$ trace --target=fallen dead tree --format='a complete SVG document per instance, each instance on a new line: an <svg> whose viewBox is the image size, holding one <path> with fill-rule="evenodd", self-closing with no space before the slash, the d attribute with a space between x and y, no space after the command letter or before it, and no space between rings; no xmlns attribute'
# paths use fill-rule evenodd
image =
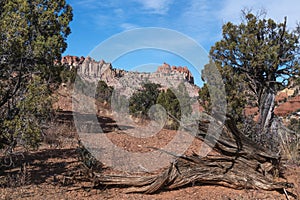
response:
<svg viewBox="0 0 300 200"><path fill-rule="evenodd" d="M162 189L172 189L181 187L192 183L209 184L219 185L237 189L252 189L275 190L285 191L285 189L293 187L293 184L285 182L278 182L276 177L281 176L280 156L279 156L256 144L239 132L231 118L228 115L224 126L215 127L215 129L222 128L221 135L216 135L212 134L207 138L208 123L203 121L199 123L198 131L195 133L195 129L191 129L188 125L182 125L186 130L194 134L196 138L201 140L212 147L219 154L201 157L196 154L189 156L177 156L177 158L166 170L159 174L153 175L105 175L94 172L94 179L98 185L106 185L129 187L128 192L133 192L154 193Z"/></svg>

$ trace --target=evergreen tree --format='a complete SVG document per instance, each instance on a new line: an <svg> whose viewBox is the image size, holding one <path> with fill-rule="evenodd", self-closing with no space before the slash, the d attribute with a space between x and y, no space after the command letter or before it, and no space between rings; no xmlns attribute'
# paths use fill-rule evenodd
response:
<svg viewBox="0 0 300 200"><path fill-rule="evenodd" d="M96 92L95 97L97 101L98 99L98 101L103 103L106 102L110 103L111 98L113 91L113 87L107 85L104 81L100 80L98 83L96 90Z"/></svg>
<svg viewBox="0 0 300 200"><path fill-rule="evenodd" d="M175 117L180 120L181 118L181 110L180 103L178 99L171 89L167 89L165 93L165 91L162 91L159 95L157 99L157 104L163 106L166 111L167 112ZM179 123L168 116L167 119L165 126L167 128L172 129L176 129L179 127Z"/></svg>
<svg viewBox="0 0 300 200"><path fill-rule="evenodd" d="M67 46L66 39L70 32L69 24L72 19L72 8L63 0L38 0L34 1L30 0L4 0L0 2L0 105L0 143L2 147L7 146L11 149L19 142L35 146L39 140L37 137L41 132L41 128L40 120L44 120L43 114L47 115L47 112L42 112L39 108L51 105L43 103L47 100L47 93L45 87L49 87L51 83L57 80L61 67L54 67L55 60L60 60L62 54L65 50ZM34 97L34 95L40 95L40 97Z"/></svg>
<svg viewBox="0 0 300 200"><path fill-rule="evenodd" d="M247 87L246 82L243 81L243 74L238 73L233 71L232 67L228 66L221 67L221 64L216 64L216 66L222 76L225 87L227 105L227 109L226 113L230 114L239 126L243 121L245 119L244 112L243 112L247 102L247 99L251 100L251 95L247 94ZM210 97L210 92L208 88L208 83L204 83L203 87L199 91L199 99L201 104L208 113L210 113L212 108L211 107L212 105ZM205 74L209 74L209 66L211 64L206 65L203 72ZM215 96L218 94L214 94Z"/></svg>
<svg viewBox="0 0 300 200"><path fill-rule="evenodd" d="M299 31L289 31L287 28L287 21L286 17L282 23L277 23L273 20L259 17L251 13L244 12L243 17L243 22L238 25L228 22L223 27L223 38L212 47L210 51L210 56L215 63L223 68L229 68L234 73L240 75L239 80L247 84L247 88L256 99L260 115L257 132L260 139L265 141L269 146L278 147L278 144L269 144L275 141L271 139L276 136L276 126L277 121L274 117L275 96L279 87L286 84L289 76L292 76L299 72L298 67ZM225 81L226 84L226 76Z"/></svg>
<svg viewBox="0 0 300 200"><path fill-rule="evenodd" d="M131 96L129 100L129 111L131 115L142 117L147 117L147 114L151 106L155 105L160 92L159 89L161 87L159 84L151 83L144 83L141 90L138 91Z"/></svg>

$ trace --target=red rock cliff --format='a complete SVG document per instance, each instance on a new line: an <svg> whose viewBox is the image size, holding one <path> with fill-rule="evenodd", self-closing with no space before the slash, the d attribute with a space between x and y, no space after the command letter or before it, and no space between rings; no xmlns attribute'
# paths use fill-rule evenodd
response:
<svg viewBox="0 0 300 200"><path fill-rule="evenodd" d="M194 79L192 74L186 66L182 67L183 66L174 66L170 67L170 65L166 63L164 63L164 64L158 67L157 72L160 73L179 73L183 74L184 78L189 82L194 84Z"/></svg>

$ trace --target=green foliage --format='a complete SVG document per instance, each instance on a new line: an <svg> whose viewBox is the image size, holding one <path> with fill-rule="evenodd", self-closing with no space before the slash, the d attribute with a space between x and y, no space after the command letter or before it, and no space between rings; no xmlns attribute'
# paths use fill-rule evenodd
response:
<svg viewBox="0 0 300 200"><path fill-rule="evenodd" d="M160 85L152 83L147 83L143 85L143 89L133 94L129 101L129 110L131 115L138 117L144 117L148 118L147 114L152 105L158 104L162 106L165 110L168 113L175 117L179 120L184 116L190 115L192 111L190 98L185 86L184 83L179 84L178 88L168 89L165 91L159 91ZM177 129L180 124L175 120L172 117L168 116L166 121L165 127L171 129ZM163 118L164 114L162 110L158 109L155 111L156 119L160 119L165 120Z"/></svg>
<svg viewBox="0 0 300 200"><path fill-rule="evenodd" d="M242 123L245 116L243 116L243 111L247 102L247 98L249 101L249 93L246 93L246 88L247 88L246 84L243 80L243 75L234 71L233 67L227 66L222 67L217 63L216 66L222 76L223 82L225 86L226 97L227 105L227 109L226 113L230 114L234 118L237 123ZM211 95L212 92L215 98L222 98L218 96L219 88L217 88L211 83L209 92L208 83L205 83L199 92L199 99L201 104L208 113L210 113L212 108ZM210 65L206 65L203 72L207 74L210 69ZM214 80L210 81L214 83ZM225 105L220 105L223 106Z"/></svg>
<svg viewBox="0 0 300 200"><path fill-rule="evenodd" d="M15 144L19 143L26 147L32 147L36 148L38 144L41 140L42 132L42 126L49 120L51 112L51 99L50 95L51 93L46 83L45 84L39 76L35 76L30 82L26 89L26 92L17 104L14 110L14 116L10 116L13 117L5 119L2 123L1 132L4 133L5 138L9 139L9 144Z"/></svg>
<svg viewBox="0 0 300 200"><path fill-rule="evenodd" d="M94 97L95 95L95 90L96 84L92 82L87 81L83 79L79 76L78 77L77 75L76 80L74 85L75 91L79 93L90 97Z"/></svg>
<svg viewBox="0 0 300 200"><path fill-rule="evenodd" d="M205 83L203 88L199 92L200 101L208 113L221 114L226 111L226 102L225 95L226 97L225 91L224 82L221 76L220 75L220 66L216 65L215 64L211 59L208 64L205 65L203 70L202 73L202 79Z"/></svg>
<svg viewBox="0 0 300 200"><path fill-rule="evenodd" d="M21 61L25 62L25 66L31 65L33 67L38 65L40 71L43 67L48 68L53 65L54 60L60 59L62 52L67 48L66 38L70 33L69 23L72 19L72 8L66 4L64 0L53 1L53 0L46 1L40 0L33 1L23 0L4 0L2 7L3 11L0 16L1 38L0 36L1 44L0 51L2 56L5 56L7 63L13 63L18 65Z"/></svg>
<svg viewBox="0 0 300 200"><path fill-rule="evenodd" d="M165 110L169 113L175 117L180 120L181 118L181 114L180 103L176 96L172 91L171 89L167 89L167 91L166 92L162 91L159 95L157 99L157 104L159 104L164 107ZM172 118L168 117L165 127L171 129L176 129L179 127L179 123L178 122L173 120Z"/></svg>
<svg viewBox="0 0 300 200"><path fill-rule="evenodd" d="M183 82L181 82L176 89L173 89L174 92L180 103L180 111L182 116L189 116L192 112L192 108L191 106L193 103Z"/></svg>
<svg viewBox="0 0 300 200"><path fill-rule="evenodd" d="M144 83L142 89L131 96L129 100L129 111L133 116L140 117L147 117L148 110L150 109L152 105L155 105L160 92L159 90L160 86L159 84L151 83Z"/></svg>
<svg viewBox="0 0 300 200"><path fill-rule="evenodd" d="M97 101L98 99L98 101L103 103L106 102L110 103L111 98L114 88L112 86L108 86L105 81L100 80L98 83L96 90L96 92L95 97Z"/></svg>
<svg viewBox="0 0 300 200"><path fill-rule="evenodd" d="M38 0L34 1L22 0L4 0L0 2L0 106L0 148L7 147L11 149L18 143L22 143L25 146L37 146L41 131L40 123L48 117L48 109L52 107L47 103L50 92L45 90L47 87L55 85L61 71L61 66L54 66L55 60L60 60L62 54L65 50L67 46L66 39L70 32L69 24L72 19L72 8L63 0Z"/></svg>
<svg viewBox="0 0 300 200"><path fill-rule="evenodd" d="M244 13L244 22L238 25L235 25L230 22L223 26L223 39L215 44L211 49L210 52L212 59L223 67L229 66L236 73L243 75L240 79L248 84L248 88L259 98L264 90L268 88L275 90L275 84L286 84L286 77L294 75L298 71L295 66L298 66L296 52L299 48L299 36L296 31L292 32L288 31L286 25L286 20L282 23L277 23L271 19L261 19L251 13ZM280 77L283 79L278 79Z"/></svg>
<svg viewBox="0 0 300 200"><path fill-rule="evenodd" d="M220 69L226 87L228 106L228 112L234 116L239 122L241 113L245 105L245 100L247 104L253 104L253 99L259 108L260 116L257 128L257 137L267 146L276 149L279 145L275 142L278 141L276 130L271 128L272 122L277 123L274 119L275 96L279 88L287 84L288 78L299 73L298 53L299 51L299 32L297 30L293 31L288 30L286 17L282 23L276 23L275 20L262 18L249 12L243 12L243 22L237 25L230 22L223 25L223 38L212 47L210 51L210 55L212 59Z"/></svg>
<svg viewBox="0 0 300 200"><path fill-rule="evenodd" d="M203 106L203 107L206 112L211 113L211 106L212 108L211 100L208 87L207 83L204 83L203 87L200 89L198 95L199 93L199 101L201 106Z"/></svg>
<svg viewBox="0 0 300 200"><path fill-rule="evenodd" d="M77 73L77 70L74 68L70 70L66 68L63 66L62 66L63 68L60 73L59 78L60 76L60 81L64 83L71 84L73 84L75 82Z"/></svg>
<svg viewBox="0 0 300 200"><path fill-rule="evenodd" d="M162 91L159 95L157 99L157 103L161 105L169 112L178 119L180 119L181 116L180 103L176 96L172 91L171 89L167 89L166 91Z"/></svg>
<svg viewBox="0 0 300 200"><path fill-rule="evenodd" d="M112 110L120 114L124 113L128 113L129 111L128 109L129 105L128 98L127 100L126 96L120 94L120 92L116 91L115 90L112 94L111 99L111 106Z"/></svg>
<svg viewBox="0 0 300 200"><path fill-rule="evenodd" d="M102 81L103 80L98 81L97 86L95 83L87 81L77 76L75 84L75 88L76 92L80 93L87 96L94 98L98 101L102 103L106 102L109 103L110 103L114 89L113 87L107 85L106 82ZM73 76L73 74L70 75ZM96 91L95 89L96 87Z"/></svg>
<svg viewBox="0 0 300 200"><path fill-rule="evenodd" d="M300 75L298 75L295 81L296 86L297 85L300 85Z"/></svg>

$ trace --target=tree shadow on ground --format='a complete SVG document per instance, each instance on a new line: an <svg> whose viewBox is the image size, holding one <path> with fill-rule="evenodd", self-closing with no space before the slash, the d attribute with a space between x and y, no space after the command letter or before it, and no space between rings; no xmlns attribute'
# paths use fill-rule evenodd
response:
<svg viewBox="0 0 300 200"><path fill-rule="evenodd" d="M70 123L74 125L76 123L76 125L77 131L81 132L92 133L106 133L111 132L117 130L125 130L132 129L135 127L124 125L118 125L116 121L110 117L94 115L95 114L85 114L69 111L60 111L58 112L57 113L57 121L61 123ZM75 119L76 121L75 123L74 121Z"/></svg>
<svg viewBox="0 0 300 200"><path fill-rule="evenodd" d="M19 177L18 174L24 173L24 165L26 168L26 172L29 180L26 180L31 184L40 184L44 183L48 181L55 182L57 181L56 177L61 176L67 175L68 173L76 171L80 168L80 164L78 160L78 153L76 152L76 148L72 148L68 149L45 149L39 150L35 152L30 152L18 155L13 156L12 160L14 164L10 165L3 165L6 163L8 164L8 160L3 157L0 157L1 162L2 166L1 168L0 177Z"/></svg>

